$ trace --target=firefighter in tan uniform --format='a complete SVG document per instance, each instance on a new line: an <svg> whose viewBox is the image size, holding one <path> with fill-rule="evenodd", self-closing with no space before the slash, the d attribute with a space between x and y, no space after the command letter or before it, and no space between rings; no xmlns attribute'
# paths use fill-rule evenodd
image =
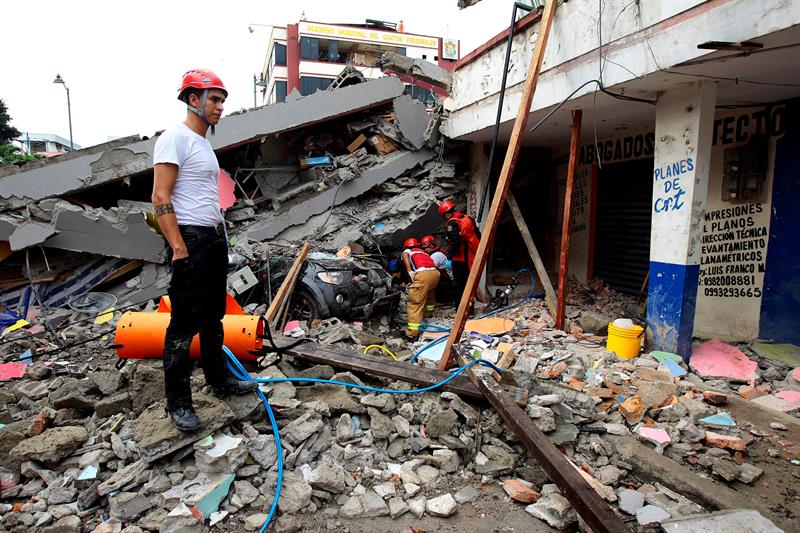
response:
<svg viewBox="0 0 800 533"><path fill-rule="evenodd" d="M407 310L408 322L405 334L408 340L416 339L420 333L419 328L426 308L432 311L435 305L435 292L439 282L440 274L431 256L421 249L418 241L414 238L408 238L404 244L404 250L401 257L411 280L408 290L407 303Z"/></svg>

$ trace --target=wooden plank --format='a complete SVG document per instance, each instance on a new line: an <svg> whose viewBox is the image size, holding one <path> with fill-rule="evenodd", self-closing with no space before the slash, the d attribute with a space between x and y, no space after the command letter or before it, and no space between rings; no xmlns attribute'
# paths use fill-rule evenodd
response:
<svg viewBox="0 0 800 533"><path fill-rule="evenodd" d="M297 274L306 258L310 249L310 244L306 242L298 254L293 264L275 296L264 317L268 324L272 325L273 322L278 315L280 309L285 299L288 300L290 294L294 286Z"/></svg>
<svg viewBox="0 0 800 533"><path fill-rule="evenodd" d="M566 284L568 270L571 235L571 206L580 140L582 113L580 109L573 111L573 118L568 168L565 193L560 258L558 288L558 301L556 317L556 329L564 330L565 320Z"/></svg>
<svg viewBox="0 0 800 533"><path fill-rule="evenodd" d="M618 533L630 531L624 523L602 499L552 442L514 402L491 377L492 370L472 367L466 371L472 381L515 434L531 456L538 462L550 480L554 482L594 533ZM459 362L463 364L468 358L456 347Z"/></svg>
<svg viewBox="0 0 800 533"><path fill-rule="evenodd" d="M439 370L401 362L396 362L387 357L364 355L355 352L342 350L332 346L324 345L308 342L286 351L287 354L317 364L325 364L351 371L361 372L375 376L388 378L406 382L419 386L428 386L438 383L451 374ZM483 399L483 395L468 378L461 375L453 379L438 390L453 392L462 396L479 399ZM511 386L503 386L507 395L520 405L527 405L528 397L528 390L523 388ZM287 343L295 340L286 338ZM282 338L276 335L276 340Z"/></svg>
<svg viewBox="0 0 800 533"><path fill-rule="evenodd" d="M497 349L501 354L496 366L502 369L507 369L515 359L515 353L512 344L501 342L497 344ZM493 377L496 381L500 382L501 376L498 372L494 372Z"/></svg>
<svg viewBox="0 0 800 533"><path fill-rule="evenodd" d="M545 301L551 314L555 317L557 309L557 296L543 262L533 241L532 237L513 193L509 190L506 199L513 217L522 236L537 273L545 291Z"/></svg>
<svg viewBox="0 0 800 533"><path fill-rule="evenodd" d="M511 179L513 175L525 132L535 89L538 82L542 62L556 7L556 0L547 0L544 10L522 95L518 112L513 128L503 165L487 219L487 223L483 233L460 301L455 320L439 363L439 368L444 371L450 366L452 348L460 339L475 293L480 275L486 263L487 252L493 241Z"/></svg>

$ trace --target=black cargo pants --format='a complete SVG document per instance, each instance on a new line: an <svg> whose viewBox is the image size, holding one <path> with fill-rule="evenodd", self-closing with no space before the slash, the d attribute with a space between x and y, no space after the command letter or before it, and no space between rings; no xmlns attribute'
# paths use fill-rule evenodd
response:
<svg viewBox="0 0 800 533"><path fill-rule="evenodd" d="M178 226L188 250L188 257L172 262L172 275L168 292L171 302L171 319L166 332L163 361L165 377L165 391L168 409L192 406L190 377L193 365L189 358L189 350L193 337L199 333L202 367L207 383L212 386L220 384L230 376L222 349L224 332L222 322L226 306L227 244L221 223L218 227ZM168 260L172 259L171 247L168 252Z"/></svg>

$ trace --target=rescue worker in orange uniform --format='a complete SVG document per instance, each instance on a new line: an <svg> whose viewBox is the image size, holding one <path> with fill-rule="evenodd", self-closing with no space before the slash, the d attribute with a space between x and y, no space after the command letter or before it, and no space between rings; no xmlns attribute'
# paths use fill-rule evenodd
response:
<svg viewBox="0 0 800 533"><path fill-rule="evenodd" d="M417 339L420 333L419 328L427 308L432 314L435 304L435 292L439 282L440 274L431 256L420 248L416 238L408 238L404 244L404 250L401 257L412 283L408 286L407 305L407 328L405 334L407 339L412 340Z"/></svg>
<svg viewBox="0 0 800 533"><path fill-rule="evenodd" d="M469 273L477 251L481 236L480 232L474 219L455 210L455 204L450 200L445 200L438 207L439 214L446 220L445 236L447 240L447 246L446 253L452 262L454 289L454 305L457 307L466 286Z"/></svg>

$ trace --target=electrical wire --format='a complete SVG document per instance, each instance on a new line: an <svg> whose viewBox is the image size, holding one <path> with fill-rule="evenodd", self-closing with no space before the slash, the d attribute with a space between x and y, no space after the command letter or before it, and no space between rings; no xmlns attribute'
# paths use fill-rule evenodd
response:
<svg viewBox="0 0 800 533"><path fill-rule="evenodd" d="M374 344L373 344L366 347L365 348L363 352L365 355L368 351L373 348L378 348L390 356L391 356L394 361L399 361L395 354L390 351L389 349L382 345Z"/></svg>

